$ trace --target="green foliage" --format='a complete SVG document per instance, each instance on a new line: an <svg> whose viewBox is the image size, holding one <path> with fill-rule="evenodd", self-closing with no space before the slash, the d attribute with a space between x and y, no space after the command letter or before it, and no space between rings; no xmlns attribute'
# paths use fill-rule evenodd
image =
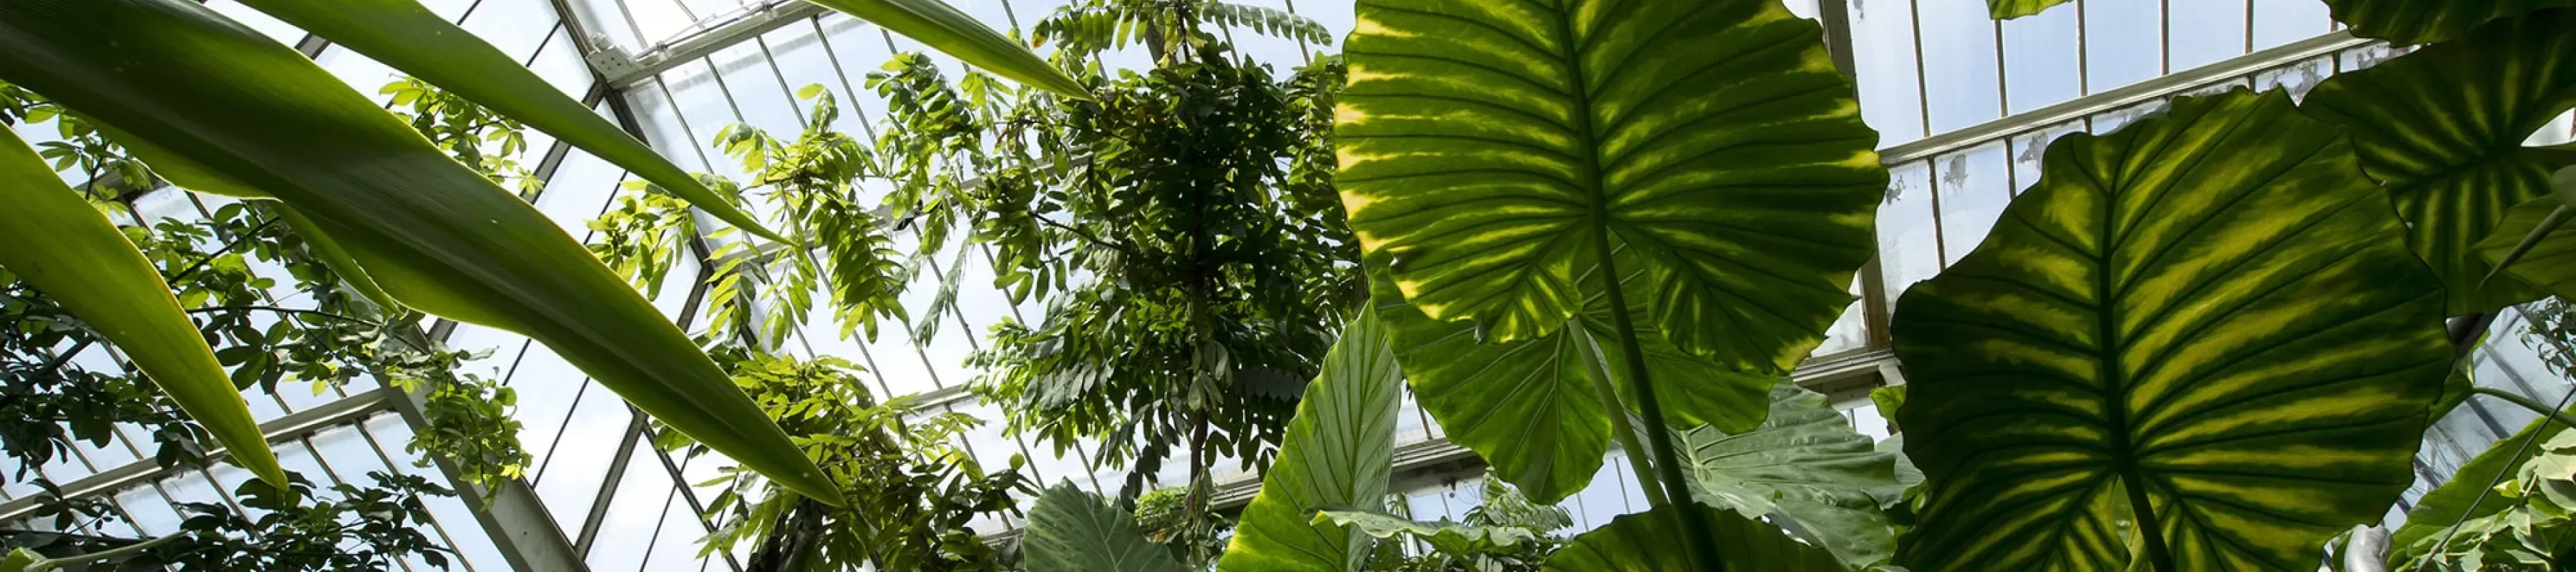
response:
<svg viewBox="0 0 2576 572"><path fill-rule="evenodd" d="M709 191L654 151L584 105L567 96L518 61L415 0L248 0L245 4L351 50L473 100L477 109L488 107L516 121L534 125L609 162L669 188L713 216L762 236L779 239L726 197ZM488 172L481 163L467 159L466 165ZM515 142L505 139L499 141L506 152ZM397 106L405 98L397 93Z"/></svg>
<svg viewBox="0 0 2576 572"><path fill-rule="evenodd" d="M384 85L378 93L391 95L395 113L407 119L415 131L430 139L433 144L466 166L491 178L493 182L514 189L521 197L532 197L542 189L544 182L519 165L517 158L526 151L525 128L520 122L453 93L415 78L406 78Z"/></svg>
<svg viewBox="0 0 2576 572"><path fill-rule="evenodd" d="M2337 21L2350 26L2354 35L2387 40L2393 44L2404 45L2437 42L2459 37L2475 37L2474 28L2493 19L2509 19L2543 8L2576 5L2565 0L2325 0Z"/></svg>
<svg viewBox="0 0 2576 572"><path fill-rule="evenodd" d="M1015 506L1011 493L1028 489L1015 470L987 471L960 445L979 420L954 412L933 414L904 401L881 404L865 391L858 365L827 356L810 362L730 345L713 351L740 386L789 434L853 504L845 508L824 505L772 481L736 467L706 484L726 487L708 501L707 511L720 517L701 550L702 557L750 545L750 570L856 571L872 564L878 570L1003 571L1001 556L979 536L968 524L978 516L995 516ZM708 452L678 432L664 432L657 443L693 457Z"/></svg>
<svg viewBox="0 0 2576 572"><path fill-rule="evenodd" d="M722 374L678 329L531 206L462 165L303 55L194 4L167 0L8 4L0 18L0 77L120 129L171 155L277 197L310 219L356 259L387 292L406 305L434 314L518 332L540 341L646 412L711 442L716 449L835 503L832 487Z"/></svg>
<svg viewBox="0 0 2576 572"><path fill-rule="evenodd" d="M900 60L868 83L891 101L892 124L877 145L895 187L890 204L921 236L922 252L938 252L959 220L975 221L970 240L991 245L996 284L1020 300L1045 299L1048 308L1043 323L1004 322L970 363L990 370L973 390L1002 407L1013 431L1062 449L1081 439L1096 442L1095 463L1132 469L1125 490L1137 492L1168 458L1186 464L1197 478L1222 455L1253 465L1267 463L1304 381L1315 376L1337 326L1363 298L1354 239L1348 234L1326 173L1334 161L1324 137L1340 68L1326 59L1284 78L1228 54L1196 10L1186 5L1086 4L1084 10L1152 10L1117 17L1141 19L1165 41L1159 68L1083 76L1100 84L1088 102L1022 98L1005 106L970 76L950 89L925 62Z"/></svg>
<svg viewBox="0 0 2576 572"><path fill-rule="evenodd" d="M116 344L187 414L205 425L214 437L235 452L233 458L271 483L284 483L283 473L247 407L161 277L128 239L78 192L63 184L30 147L14 133L0 134L0 201L12 205L0 214L0 243L43 247L15 246L0 250L0 267L47 295Z"/></svg>
<svg viewBox="0 0 2576 572"><path fill-rule="evenodd" d="M1654 572L1716 569L1767 572L1842 572L1848 569L1823 549L1797 541L1778 528L1728 511L1703 506L1677 505L1619 517L1608 525L1580 536L1549 558L1545 570L1552 572ZM1685 551L1672 548L1694 544L1723 547L1719 554L1723 566L1692 566ZM1713 524L1711 537L1693 538L1678 517L1679 510L1701 511Z"/></svg>
<svg viewBox="0 0 2576 572"><path fill-rule="evenodd" d="M967 15L937 0L810 0L817 4L847 13L906 36L956 58L1027 85L1072 98L1086 97L1083 86L1049 63Z"/></svg>
<svg viewBox="0 0 2576 572"><path fill-rule="evenodd" d="M1879 507L1899 500L1903 489L1896 476L1896 454L1879 450L1873 440L1859 433L1819 395L1782 379L1771 391L1770 414L1760 428L1734 435L1706 426L1684 434L1686 457L1693 472L1692 497L1705 504L1733 510L1746 518L1765 518L1789 528L1809 543L1827 548L1849 567L1860 568L1885 563L1895 548L1895 530Z"/></svg>
<svg viewBox="0 0 2576 572"><path fill-rule="evenodd" d="M1203 499L1213 494L1213 487L1204 480L1191 485L1159 489L1137 496L1133 514L1140 531L1148 541L1164 547L1171 552L1176 561L1193 570L1206 570L1228 548L1228 541L1224 534L1236 525L1212 510Z"/></svg>
<svg viewBox="0 0 2576 572"><path fill-rule="evenodd" d="M2308 114L2340 126L2352 139L2364 171L2385 186L2407 224L2409 245L2442 277L2449 293L2448 315L2487 311L2541 297L2540 292L2516 280L2486 280L2491 267L2472 247L2498 230L2510 207L2549 194L2552 172L2576 164L2576 150L2521 146L2524 139L2576 103L2576 59L2562 56L2576 46L2576 10L2556 10L2488 25L2462 40L2432 45L2377 66L2331 77L2310 92L2302 107Z"/></svg>
<svg viewBox="0 0 2576 572"><path fill-rule="evenodd" d="M408 392L417 392L427 385L422 411L427 425L416 429L407 451L432 454L454 461L460 482L488 487L520 476L535 461L518 440L522 425L515 417L516 391L498 381L456 371L462 361L481 356L465 351L388 351L378 357L379 374L391 384ZM432 460L425 454L414 466L427 467Z"/></svg>
<svg viewBox="0 0 2576 572"><path fill-rule="evenodd" d="M47 558L56 563L84 563L92 570L174 570L182 572L229 572L247 570L286 572L405 571L404 561L424 562L444 571L454 553L428 532L429 516L424 498L454 494L419 476L369 472L370 486L342 483L320 488L297 473L289 473L288 486L280 488L259 480L247 481L232 492L251 516L238 515L231 506L215 503L178 503L182 519L177 533L147 541L44 532L0 531L0 546ZM117 512L103 505L89 508L99 518L115 520Z"/></svg>
<svg viewBox="0 0 2576 572"><path fill-rule="evenodd" d="M1402 379L1383 324L1373 312L1362 312L1347 325L1327 356L1322 371L1302 397L1278 457L1263 475L1261 488L1245 511L1217 569L1226 572L1286 569L1334 571L1357 571L1368 554L1369 542L1360 532L1328 523L1313 523L1309 512L1329 506L1356 506L1387 496Z"/></svg>
<svg viewBox="0 0 2576 572"><path fill-rule="evenodd" d="M2559 563L2568 560L2576 538L2568 533L2576 530L2576 434L2561 433L2542 442L2520 465L2512 478L2487 493L2483 503L2496 506L2455 526L2432 531L2404 547L2406 556L2391 555L2396 570L2428 571L2479 570L2540 572L2559 569ZM2521 441L2509 440L2502 442L2520 445Z"/></svg>
<svg viewBox="0 0 2576 572"><path fill-rule="evenodd" d="M1990 17L1997 20L2016 18L2038 14L2051 7L2066 3L2070 0L1987 0L1990 12Z"/></svg>
<svg viewBox="0 0 2576 572"><path fill-rule="evenodd" d="M1379 540L1378 549L1365 570L1417 572L1535 572L1564 541L1553 536L1554 531L1573 526L1572 514L1560 507L1535 503L1489 473L1483 481L1483 504L1469 509L1461 522L1420 522L1385 512L1345 509L1326 509L1314 515L1315 524L1335 523ZM1405 555L1408 538L1429 549L1418 555ZM1402 495L1391 495L1386 502L1392 511L1404 507Z"/></svg>
<svg viewBox="0 0 2576 572"><path fill-rule="evenodd" d="M1131 517L1097 496L1083 491L1069 482L1044 491L1028 514L1029 522L1021 541L1028 572L1084 572L1114 570L1124 572L1180 572L1184 569L1167 550L1146 540Z"/></svg>
<svg viewBox="0 0 2576 572"><path fill-rule="evenodd" d="M1927 476L1924 506L1899 548L1897 562L1920 572L2064 567L2116 570L2138 560L2162 571L2314 567L2326 539L2384 514L2391 499L2413 481L2411 458L2452 356L2442 322L2440 285L2406 249L2387 197L2362 177L2338 130L2297 113L2286 94L2233 93L2176 100L2168 114L2106 135L2072 134L2051 145L2040 182L2014 202L1981 248L1900 298L1892 332L1910 384L1898 420L1909 433L1905 451Z"/></svg>

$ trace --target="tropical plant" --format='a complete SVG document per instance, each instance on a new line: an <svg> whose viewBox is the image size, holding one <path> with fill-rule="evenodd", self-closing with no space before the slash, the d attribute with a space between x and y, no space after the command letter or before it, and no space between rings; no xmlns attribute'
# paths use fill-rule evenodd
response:
<svg viewBox="0 0 2576 572"><path fill-rule="evenodd" d="M1012 513L1013 493L1028 490L1015 468L987 472L958 444L979 420L955 412L931 414L906 399L880 404L864 388L857 365L830 357L804 361L737 346L719 346L712 352L742 386L841 488L851 507L830 506L737 467L727 467L723 476L700 484L725 487L708 501L707 512L721 516L700 550L702 556L750 547L746 570L770 571L915 570L933 571L1006 570L1001 557L970 524L974 519ZM657 442L690 458L709 452L677 432L664 432Z"/></svg>
<svg viewBox="0 0 2576 572"><path fill-rule="evenodd" d="M421 530L431 519L423 498L454 494L419 476L371 472L372 487L343 483L320 488L291 472L288 488L277 488L262 480L247 481L233 492L244 507L258 511L246 517L219 503L181 503L178 507L184 517L176 533L150 539L109 538L52 532L0 531L0 546L11 550L0 562L0 570L38 572L57 570L175 570L185 572L224 572L241 570L320 572L405 570L413 560L447 571L453 553Z"/></svg>
<svg viewBox="0 0 2576 572"><path fill-rule="evenodd" d="M1403 495L1389 495L1387 512L1340 509L1320 509L1314 518L1357 529L1379 541L1367 565L1360 569L1411 572L1465 572L1469 571L1530 572L1540 570L1551 554L1565 542L1552 536L1554 532L1574 525L1571 513L1562 507L1534 503L1507 484L1489 474L1483 480L1482 503L1470 509L1459 522L1419 522L1400 515L1395 510L1403 506ZM1425 549L1418 555L1405 555L1408 540Z"/></svg>
<svg viewBox="0 0 2576 572"><path fill-rule="evenodd" d="M74 109L153 164L160 175L197 191L280 199L316 241L341 254L341 273L372 296L449 318L509 330L538 339L645 411L826 502L840 503L833 487L677 329L525 203L438 149L297 52L196 3L172 0L18 2L0 11L0 79ZM0 143L12 205L0 226L11 244L43 244L43 248L13 248L0 264L59 298L103 330L248 468L279 487L287 482L238 396L225 384L210 350L189 336L178 307L125 240L37 165L33 148ZM255 0L246 4L575 144L691 200L694 205L755 233L779 239L737 208L493 48L411 0L369 0L361 3ZM835 0L827 2L1015 79L1080 98L1079 86L1034 55L936 0Z"/></svg>

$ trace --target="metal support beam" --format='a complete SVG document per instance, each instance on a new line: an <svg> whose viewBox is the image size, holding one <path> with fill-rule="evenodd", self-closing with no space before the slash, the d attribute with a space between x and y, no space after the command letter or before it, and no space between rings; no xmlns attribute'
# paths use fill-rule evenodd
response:
<svg viewBox="0 0 2576 572"><path fill-rule="evenodd" d="M392 408L392 401L400 392L391 388L379 388L290 414L261 424L262 435L270 443L289 441L331 427L359 424L374 414ZM197 469L188 465L163 467L149 458L136 461L66 483L60 488L65 498L111 497L118 491L145 485ZM0 522L20 520L34 513L43 500L37 496L26 496L0 504ZM228 449L217 446L207 451L204 458L210 464L228 456Z"/></svg>
<svg viewBox="0 0 2576 572"><path fill-rule="evenodd" d="M597 52L585 52L585 59L610 85L620 89L628 88L648 80L662 72L733 46L758 35L826 13L829 9L805 0L781 0L708 19L723 21L703 31L667 42L640 54L628 54L616 47L602 47Z"/></svg>
<svg viewBox="0 0 2576 572"><path fill-rule="evenodd" d="M449 481L514 571L585 572L588 568L527 481L517 478L504 479L487 487L466 482L458 478L462 471L455 462L439 454L425 455ZM417 392L399 392L394 388L381 389L378 393L395 393L388 399L399 414L417 431L427 431L431 426L425 414L426 393L433 388L423 383Z"/></svg>
<svg viewBox="0 0 2576 572"><path fill-rule="evenodd" d="M2078 120L2098 114L2188 92L2193 89L2247 77L2268 70L2370 44L2377 41L2357 38L2341 31L2233 58L2212 64L2081 97L2053 105L1883 149L1880 153L1883 164L1898 165Z"/></svg>

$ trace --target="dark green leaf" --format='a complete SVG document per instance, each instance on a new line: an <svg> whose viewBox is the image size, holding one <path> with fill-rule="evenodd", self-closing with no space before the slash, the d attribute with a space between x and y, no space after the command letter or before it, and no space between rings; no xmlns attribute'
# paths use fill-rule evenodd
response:
<svg viewBox="0 0 2576 572"><path fill-rule="evenodd" d="M2576 2L2565 0L2325 0L2336 20L2351 26L2351 32L2356 36L2388 40L2393 44L2406 45L2437 42L2459 36L2493 19L2519 16L2532 11L2554 7L2576 6Z"/></svg>
<svg viewBox="0 0 2576 572"><path fill-rule="evenodd" d="M1794 16L1774 0L1671 2L1571 1L1553 5L1491 0L1368 0L1357 4L1357 30L1346 45L1351 80L1336 109L1340 191L1363 249L1385 258L1402 298L1438 322L1473 321L1492 343L1540 339L1565 327L1604 286L1592 270L1618 248L1644 278L1628 295L1673 345L1730 371L1785 372L1805 358L1848 304L1854 272L1872 253L1872 215L1885 193L1887 176L1874 151L1877 135L1861 122L1850 82L1830 63L1817 23Z"/></svg>
<svg viewBox="0 0 2576 572"><path fill-rule="evenodd" d="M1615 518L1608 526L1583 534L1551 556L1543 569L1553 572L1694 572L1713 569L1691 566L1684 546L1691 543L1714 543L1719 549L1725 570L1732 572L1843 572L1847 570L1828 551L1797 541L1778 528L1727 511L1704 506L1676 505L1707 512L1717 538L1690 539L1680 524L1680 509L1671 506Z"/></svg>
<svg viewBox="0 0 2576 572"><path fill-rule="evenodd" d="M120 230L38 158L35 151L13 133L0 133L0 205L0 266L52 299L117 346L191 418L199 422L231 451L231 456L263 479L278 484L287 480L241 395L157 271Z"/></svg>
<svg viewBox="0 0 2576 572"><path fill-rule="evenodd" d="M1386 496L1402 380L1385 331L1374 312L1363 312L1347 326L1325 360L1320 374L1304 393L1276 459L1264 476L1261 490L1246 509L1218 566L1218 570L1327 570L1356 571L1367 556L1370 542L1357 531L1329 523L1310 523L1307 512L1326 506L1354 506L1377 501Z"/></svg>
<svg viewBox="0 0 2576 572"><path fill-rule="evenodd" d="M735 205L737 198L721 196L589 108L568 97L519 62L413 0L243 0L245 4L505 115L551 134L630 171L732 225L773 240L790 242Z"/></svg>
<svg viewBox="0 0 2576 572"><path fill-rule="evenodd" d="M1022 84L1074 98L1089 98L1082 85L1024 47L950 6L937 0L809 0L815 3L855 16L922 43L938 51Z"/></svg>
<svg viewBox="0 0 2576 572"><path fill-rule="evenodd" d="M1148 541L1130 514L1107 504L1102 499L1067 482L1044 492L1029 512L1021 543L1029 572L1181 572L1183 568L1164 547Z"/></svg>
<svg viewBox="0 0 2576 572"><path fill-rule="evenodd" d="M43 0L0 4L0 77L108 123L187 161L208 167L281 199L339 242L395 298L422 311L523 333L543 342L642 410L799 492L838 503L838 490L686 336L553 223L520 199L441 153L419 134L299 54L194 2L179 0Z"/></svg>
<svg viewBox="0 0 2576 572"><path fill-rule="evenodd" d="M1914 286L1900 299L1891 330L1910 383L1900 416L1908 455L1928 477L1918 524L1902 537L1897 562L1918 572L2017 570L2114 570L2130 565L2133 538L2169 548L2174 570L2314 570L2324 540L2362 522L2376 522L2413 478L2411 459L2450 360L2438 281L2407 250L2387 197L2360 175L2346 139L2333 126L2306 118L2281 91L2258 96L2240 89L2223 95L2177 99L2165 117L2139 122L2110 135L2071 134L2050 146L2039 182L2009 206L1985 243L1939 276Z"/></svg>
<svg viewBox="0 0 2576 572"><path fill-rule="evenodd" d="M2561 298L2576 299L2576 289L2576 224L2561 224L2558 228L2549 231L2503 273L2512 278L2496 278L2496 282L2517 282ZM2557 198L2544 196L2527 201L2506 211L2490 236L2475 245L2475 250L2488 261L2496 261L2549 219L2552 212L2567 205Z"/></svg>
<svg viewBox="0 0 2576 572"><path fill-rule="evenodd" d="M1795 523L1797 530L1855 568L1883 562L1894 550L1895 531L1878 508L1903 492L1896 475L1896 454L1879 451L1874 440L1858 433L1822 396L1783 379L1772 391L1769 417L1760 428L1735 435L1705 427L1685 433L1686 462L1692 464L1694 497L1704 503L1733 510L1749 518L1769 517Z"/></svg>
<svg viewBox="0 0 2576 572"><path fill-rule="evenodd" d="M2563 56L2576 50L2576 10L2558 10L2487 26L2459 41L2437 44L2371 68L2340 74L2320 84L2303 102L2308 114L2342 126L2352 137L2365 171L2385 185L2410 229L2408 238L2415 251L2441 276L2450 292L2447 312L2452 316L2485 311L2538 298L2541 293L2514 281L2493 280L2478 288L2491 266L2471 248L2494 231L2508 208L2548 193L2551 173L2576 162L2576 151L2521 147L2528 136L2576 103L2576 57Z"/></svg>

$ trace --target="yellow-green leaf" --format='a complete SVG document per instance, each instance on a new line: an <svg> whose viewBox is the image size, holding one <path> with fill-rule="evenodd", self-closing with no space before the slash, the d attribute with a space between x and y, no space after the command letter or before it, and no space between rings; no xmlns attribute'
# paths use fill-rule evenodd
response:
<svg viewBox="0 0 2576 572"><path fill-rule="evenodd" d="M2069 2L2071 0L1988 0L1991 19L1999 20L2010 19L2039 14L2049 8Z"/></svg>
<svg viewBox="0 0 2576 572"><path fill-rule="evenodd" d="M1877 134L1861 122L1852 85L1830 61L1817 23L1793 15L1776 0L1665 2L1574 0L1553 4L1500 0L1363 0L1357 6L1357 30L1346 44L1350 82L1337 107L1338 185L1362 249L1392 262L1386 269L1406 301L1436 321L1474 321L1488 342L1538 339L1564 327L1604 285L1605 274L1591 273L1615 250L1636 262L1612 267L1622 280L1642 272L1636 287L1624 291L1668 342L1730 371L1785 373L1806 357L1849 303L1854 272L1873 253L1873 214L1885 195L1887 176L1874 151Z"/></svg>
<svg viewBox="0 0 2576 572"><path fill-rule="evenodd" d="M1069 97L1088 99L1087 90L1078 82L1029 50L956 9L937 0L809 0L814 3L855 16L922 43L938 51L1008 79Z"/></svg>
<svg viewBox="0 0 2576 572"><path fill-rule="evenodd" d="M152 172L176 186L192 191L250 200L270 199L274 197L222 173L165 150L147 140L129 134L93 119L89 121L112 141L127 148L132 155L146 164ZM273 209L307 245L311 252L353 289L379 307L394 308L400 304L371 277L369 272L334 239L325 234L307 217L282 204L272 204Z"/></svg>
<svg viewBox="0 0 2576 572"><path fill-rule="evenodd" d="M65 184L16 133L0 133L0 206L0 265L64 307L122 350L168 396L230 451L230 456L263 479L280 486L288 481L246 404L155 268L111 221Z"/></svg>
<svg viewBox="0 0 2576 572"><path fill-rule="evenodd" d="M187 0L35 0L0 4L0 77L110 124L165 151L280 198L341 246L393 297L425 312L513 330L537 339L647 413L796 491L831 503L841 502L837 487L679 329L548 219L517 197L443 154L414 130L301 55Z"/></svg>
<svg viewBox="0 0 2576 572"><path fill-rule="evenodd" d="M628 170L734 226L779 242L793 242L770 230L735 204L737 198L720 195L622 130L563 93L506 54L412 0L242 0L247 5L566 141Z"/></svg>
<svg viewBox="0 0 2576 572"><path fill-rule="evenodd" d="M1917 522L1901 539L1896 562L1918 572L2022 570L2117 570L2150 562L2170 556L2154 570L2314 570L2325 540L2363 522L2376 522L2414 478L2412 459L2451 360L2439 281L2404 247L2403 228L2385 194L2364 177L2341 130L2300 114L2283 91L2258 95L2240 89L2225 95L2178 99L2167 114L2106 135L2070 134L2048 148L2040 180L2007 208L1988 239L1955 265L1904 293L1893 319L1894 350L1905 366L1908 391L1897 417L1906 431L1905 452L1927 477Z"/></svg>

